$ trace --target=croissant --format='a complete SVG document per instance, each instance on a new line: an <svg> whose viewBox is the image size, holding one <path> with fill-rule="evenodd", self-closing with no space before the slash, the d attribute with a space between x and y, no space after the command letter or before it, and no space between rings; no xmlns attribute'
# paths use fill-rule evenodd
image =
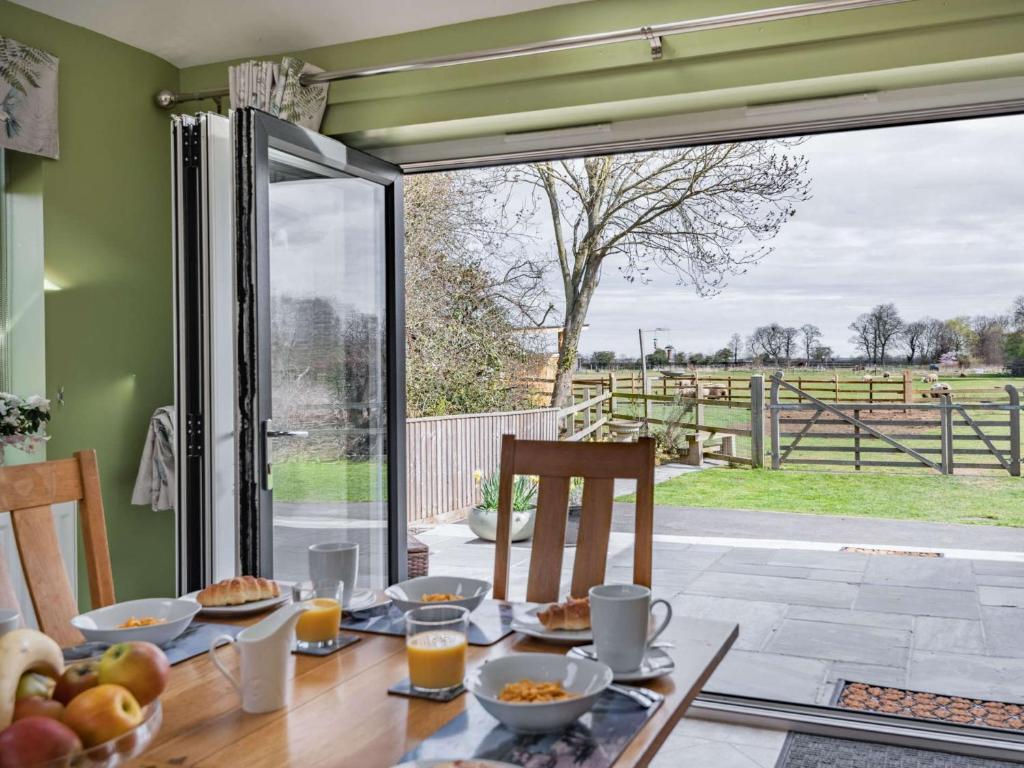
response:
<svg viewBox="0 0 1024 768"><path fill-rule="evenodd" d="M571 597L566 602L552 604L537 614L538 619L548 630L583 630L591 627L589 598L575 599Z"/></svg>
<svg viewBox="0 0 1024 768"><path fill-rule="evenodd" d="M196 599L199 604L205 607L211 607L237 605L280 596L280 589L275 581L246 575L223 580L209 586L198 593Z"/></svg>

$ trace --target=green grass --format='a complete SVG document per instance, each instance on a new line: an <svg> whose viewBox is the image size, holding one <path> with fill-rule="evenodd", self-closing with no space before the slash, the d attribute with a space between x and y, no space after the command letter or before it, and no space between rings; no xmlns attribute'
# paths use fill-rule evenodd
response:
<svg viewBox="0 0 1024 768"><path fill-rule="evenodd" d="M293 460L274 464L273 469L275 500L283 502L358 502L377 501L386 491L386 487L378 491L377 484L386 485L386 475L378 481L379 463L366 461L343 461L323 462L304 460Z"/></svg>
<svg viewBox="0 0 1024 768"><path fill-rule="evenodd" d="M709 507L912 520L946 523L980 524L1024 527L1024 482L1020 478L1002 477L915 476L868 473L803 472L716 468L673 478L655 487L655 505Z"/></svg>

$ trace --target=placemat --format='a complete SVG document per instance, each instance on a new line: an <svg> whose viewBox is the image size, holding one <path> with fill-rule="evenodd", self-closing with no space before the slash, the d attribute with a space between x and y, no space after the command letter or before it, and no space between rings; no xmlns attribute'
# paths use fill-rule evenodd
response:
<svg viewBox="0 0 1024 768"><path fill-rule="evenodd" d="M519 735L502 726L471 697L467 698L466 710L425 740L415 749L404 755L400 762L435 759L451 759L453 755L467 760L471 758L503 761L520 766L542 765L546 768L610 768L659 706L663 699L645 709L627 696L608 690L601 696L593 709L560 732L540 735Z"/></svg>
<svg viewBox="0 0 1024 768"><path fill-rule="evenodd" d="M487 599L474 611L470 615L470 623L467 637L469 645L480 646L493 645L513 632L511 625L513 618L513 605L507 602ZM404 615L392 602L384 606L355 611L344 616L341 623L342 628L356 631L398 636L404 636L406 632Z"/></svg>
<svg viewBox="0 0 1024 768"><path fill-rule="evenodd" d="M183 633L173 640L161 646L172 666L207 652L212 639L222 634L228 634L235 638L244 627L234 625L210 623L194 621ZM78 661L101 655L112 644L100 642L87 642L79 645L63 649L65 661Z"/></svg>

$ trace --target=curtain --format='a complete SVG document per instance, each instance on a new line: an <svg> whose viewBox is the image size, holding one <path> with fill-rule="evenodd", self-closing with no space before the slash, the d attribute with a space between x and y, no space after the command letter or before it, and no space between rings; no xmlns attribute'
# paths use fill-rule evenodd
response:
<svg viewBox="0 0 1024 768"><path fill-rule="evenodd" d="M253 107L315 131L319 130L326 106L328 85L303 86L299 81L302 74L320 72L324 70L293 57L285 56L279 64L267 61L250 61L229 68L230 103L233 109Z"/></svg>
<svg viewBox="0 0 1024 768"><path fill-rule="evenodd" d="M0 36L0 147L11 149L56 159L59 155L58 138L58 58L44 51L21 44L9 38Z"/></svg>

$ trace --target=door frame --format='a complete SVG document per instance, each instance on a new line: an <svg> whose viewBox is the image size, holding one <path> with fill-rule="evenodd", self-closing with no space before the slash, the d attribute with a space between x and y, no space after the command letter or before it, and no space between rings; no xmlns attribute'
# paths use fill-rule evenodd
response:
<svg viewBox="0 0 1024 768"><path fill-rule="evenodd" d="M241 573L269 576L273 573L273 548L261 545L272 540L272 492L264 488L263 479L268 461L262 429L271 412L270 371L260 363L270 359L269 284L261 278L269 272L269 151L273 148L339 172L380 184L385 192L386 327L385 340L386 367L388 528L388 582L393 583L406 578L406 487L404 323L404 228L402 206L402 172L400 168L322 135L249 107L232 113L235 155L236 354L238 382L236 415L238 443L236 478Z"/></svg>

